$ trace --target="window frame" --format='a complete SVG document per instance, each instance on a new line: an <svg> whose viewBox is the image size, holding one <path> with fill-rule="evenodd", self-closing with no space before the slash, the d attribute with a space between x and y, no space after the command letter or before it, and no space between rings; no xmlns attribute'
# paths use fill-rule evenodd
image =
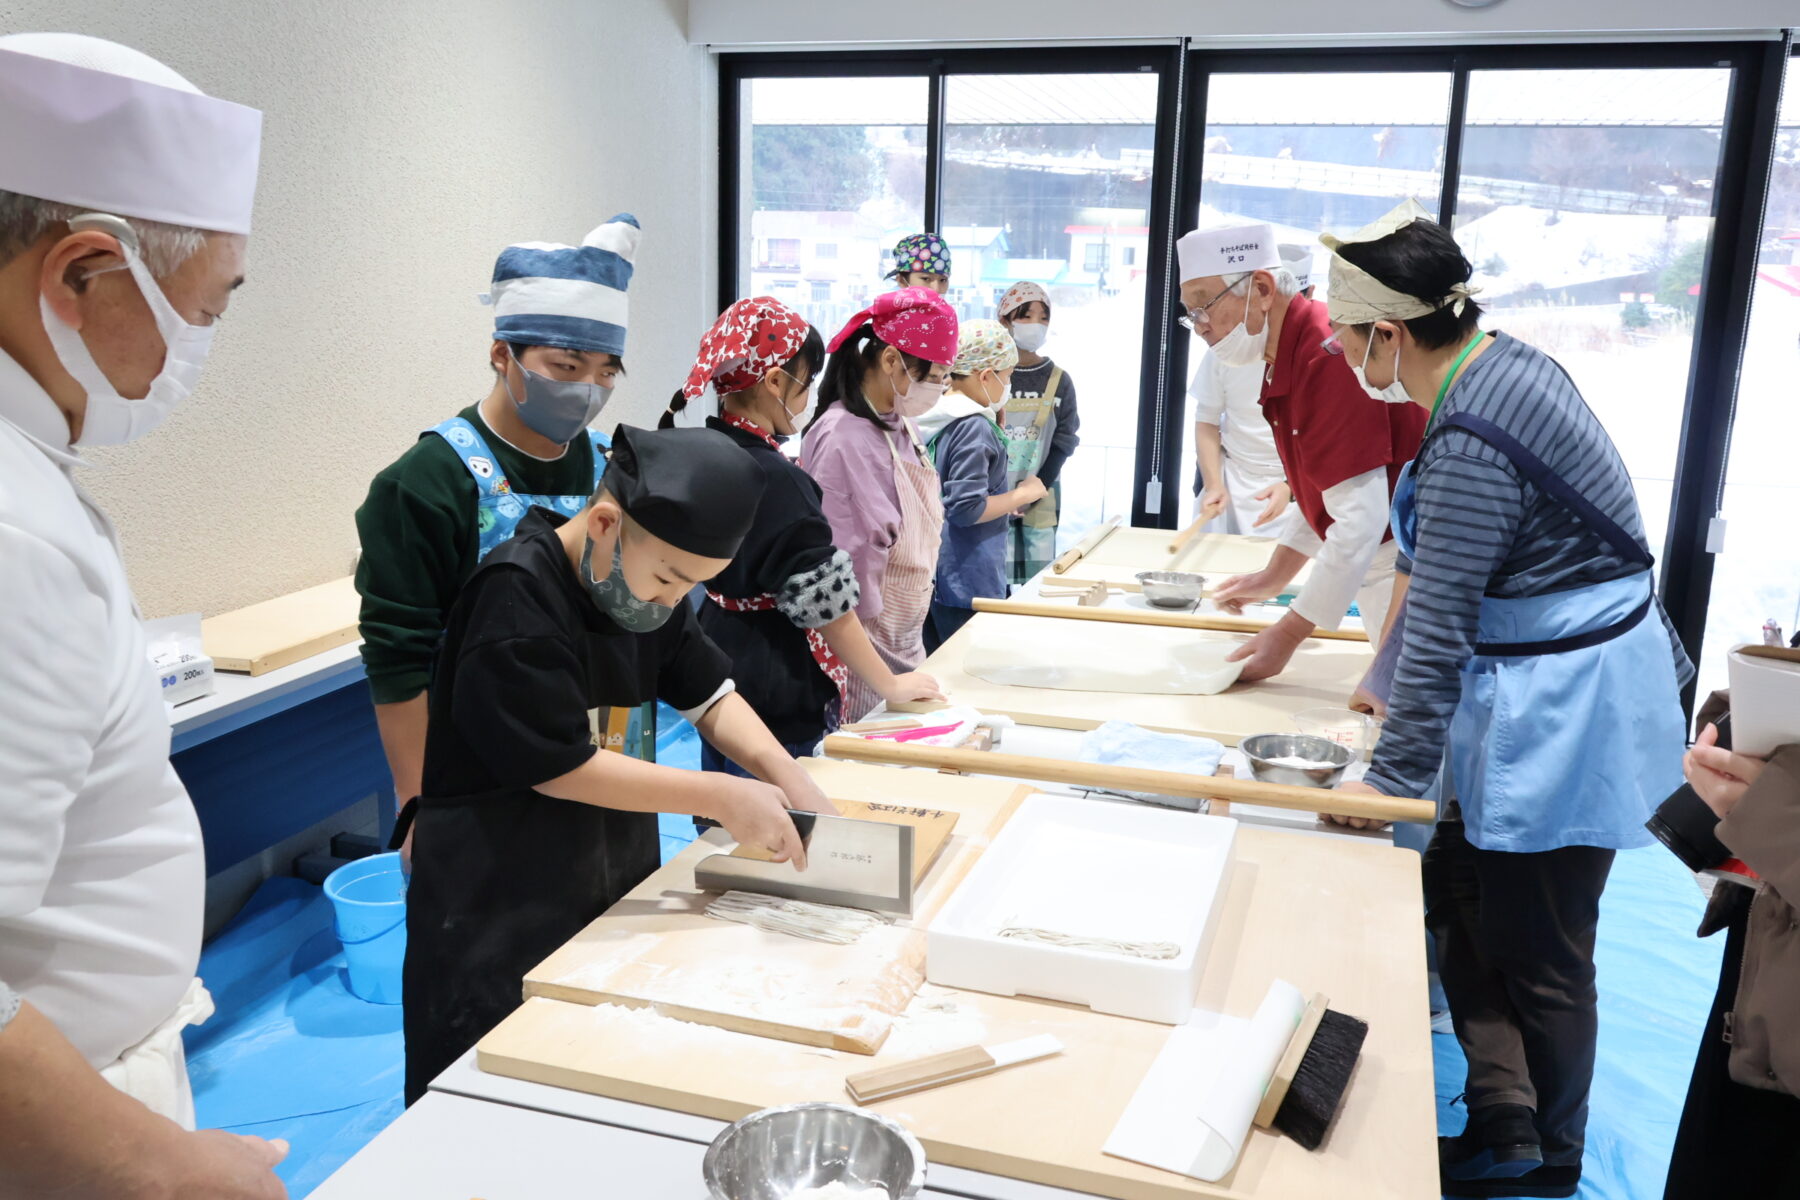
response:
<svg viewBox="0 0 1800 1200"><path fill-rule="evenodd" d="M1255 73L1301 74L1431 72L1451 74L1438 220L1454 222L1471 73L1475 71L1690 68L1730 68L1713 221L1681 422L1667 536L1660 550L1660 591L1674 625L1695 662L1700 658L1713 571L1707 536L1721 500L1750 309L1731 297L1748 297L1755 274L1785 69L1794 57L1792 32L1770 40L1364 47L1265 50L1192 48L1188 39L1161 45L756 52L720 54L719 307L738 299L737 261L745 146L742 86L747 79L913 76L928 80L924 214L927 229L940 225L946 77L956 75L1151 72L1159 77L1147 253L1139 265L1147 280L1141 363L1133 524L1173 528L1179 517L1188 464L1170 461L1182 447L1189 339L1172 337L1174 240L1200 200L1207 87L1213 75Z"/></svg>

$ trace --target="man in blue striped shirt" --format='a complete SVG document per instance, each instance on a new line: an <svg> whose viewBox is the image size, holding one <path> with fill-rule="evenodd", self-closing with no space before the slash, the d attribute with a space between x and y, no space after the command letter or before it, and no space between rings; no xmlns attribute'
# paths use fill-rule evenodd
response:
<svg viewBox="0 0 1800 1200"><path fill-rule="evenodd" d="M1469 1124L1462 1136L1440 1139L1442 1186L1453 1196L1572 1196L1578 1187L1597 1024L1593 952L1599 900L1616 850L1649 842L1643 823L1656 803L1679 783L1685 728L1677 696L1693 670L1653 594L1650 554L1631 481L1612 442L1565 372L1545 354L1504 334L1483 335L1468 283L1472 270L1449 233L1409 205L1346 242L1330 239L1333 338L1370 395L1431 408L1425 443L1395 492L1394 529L1410 580L1387 723L1364 783L1347 787L1440 801L1440 819L1424 861L1427 914L1456 1031L1468 1061Z"/></svg>

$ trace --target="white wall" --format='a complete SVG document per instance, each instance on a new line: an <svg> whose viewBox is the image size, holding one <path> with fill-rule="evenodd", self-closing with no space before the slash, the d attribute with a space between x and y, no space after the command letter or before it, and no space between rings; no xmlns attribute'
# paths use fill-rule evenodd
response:
<svg viewBox="0 0 1800 1200"><path fill-rule="evenodd" d="M106 455L85 480L119 523L131 576L147 615L223 611L348 574L357 542L352 516L372 476L429 427L487 392L489 311L476 304L500 247L517 240L575 241L614 211L634 211L645 228L632 297L627 378L602 422L652 423L685 373L698 338L716 311L716 72L708 54L686 42L682 0L0 0L0 31L71 30L123 41L165 61L207 91L265 110L265 138L248 282L232 303L199 392L152 438Z"/></svg>
<svg viewBox="0 0 1800 1200"><path fill-rule="evenodd" d="M1800 6L1792 0L1631 0L1503 0L1488 9L1470 10L1443 0L1282 0L1274 4L1245 0L1123 0L1098 6L1089 0L1040 0L1028 5L947 0L912 0L900 11L888 5L844 3L840 0L690 0L689 37L697 43L722 47L813 43L906 42L998 44L1034 40L1160 39L1190 36L1198 42L1226 40L1324 45L1374 41L1421 40L1448 42L1539 35L1568 37L1615 33L1657 37L1686 32L1769 30L1800 24Z"/></svg>

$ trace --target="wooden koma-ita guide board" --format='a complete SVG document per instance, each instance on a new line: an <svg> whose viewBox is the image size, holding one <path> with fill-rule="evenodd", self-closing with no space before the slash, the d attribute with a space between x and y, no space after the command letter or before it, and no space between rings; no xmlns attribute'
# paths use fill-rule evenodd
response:
<svg viewBox="0 0 1800 1200"><path fill-rule="evenodd" d="M810 759L803 764L835 802L925 808L957 815L956 830L919 886L912 918L872 930L850 946L823 943L709 918L703 912L717 895L694 887L694 869L705 856L729 850L732 844L721 829L705 834L527 975L523 994L586 1004L646 1007L681 1020L808 1045L870 1055L878 1050L923 980L925 929L931 917L1030 788L1013 783Z"/></svg>

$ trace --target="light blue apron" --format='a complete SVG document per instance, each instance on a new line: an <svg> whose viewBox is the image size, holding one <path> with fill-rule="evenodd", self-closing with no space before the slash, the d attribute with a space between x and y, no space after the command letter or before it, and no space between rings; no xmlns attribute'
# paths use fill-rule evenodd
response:
<svg viewBox="0 0 1800 1200"><path fill-rule="evenodd" d="M611 440L597 431L587 430L593 449L594 485L583 495L539 495L514 493L489 445L470 421L454 416L421 436L438 435L456 452L478 489L478 560L484 560L492 550L512 537L519 524L532 507L540 507L571 518L586 508L604 473ZM654 762L656 734L655 706L652 702L633 711L624 734L624 751L631 757Z"/></svg>
<svg viewBox="0 0 1800 1200"><path fill-rule="evenodd" d="M1587 524L1640 571L1621 579L1562 592L1521 598L1482 597L1475 653L1461 671L1461 696L1448 730L1444 763L1426 798L1460 803L1468 841L1484 850L1537 853L1575 844L1626 850L1652 841L1643 824L1655 806L1681 783L1685 730L1674 659L1655 601L1651 555L1619 526L1498 425L1466 413L1454 413L1439 428L1461 428L1504 454L1525 477ZM1392 528L1402 553L1413 556L1417 531L1415 461L1404 467L1392 502Z"/></svg>
<svg viewBox="0 0 1800 1200"><path fill-rule="evenodd" d="M510 538L531 507L541 507L569 518L586 508L603 475L610 441L600 432L587 430L594 452L594 484L586 495L533 495L514 493L496 458L476 427L463 417L450 418L428 432L442 437L458 456L478 488L478 559L483 560L493 549Z"/></svg>

